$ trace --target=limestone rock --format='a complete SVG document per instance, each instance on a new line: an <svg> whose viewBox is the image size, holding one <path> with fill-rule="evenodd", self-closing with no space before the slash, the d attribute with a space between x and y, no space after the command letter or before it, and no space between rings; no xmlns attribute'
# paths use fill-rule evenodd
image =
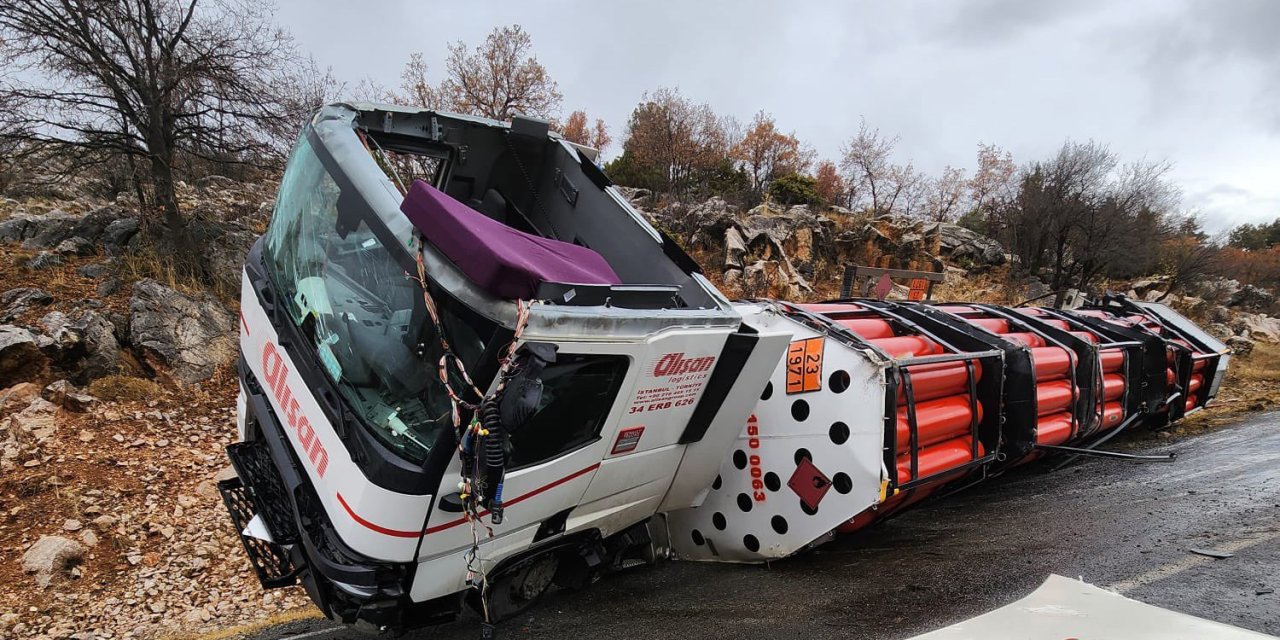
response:
<svg viewBox="0 0 1280 640"><path fill-rule="evenodd" d="M30 287L19 287L0 293L0 322L9 322L31 309L40 306L47 306L53 302L53 296L41 289Z"/></svg>
<svg viewBox="0 0 1280 640"><path fill-rule="evenodd" d="M47 587L55 576L68 574L72 567L82 559L87 550L81 543L60 536L43 536L25 552L22 558L22 567L25 572L35 574L40 587Z"/></svg>
<svg viewBox="0 0 1280 640"><path fill-rule="evenodd" d="M0 325L0 387L5 387L16 383L37 379L46 373L48 365L47 358L40 348L41 344L36 335L29 330L11 325Z"/></svg>
<svg viewBox="0 0 1280 640"><path fill-rule="evenodd" d="M169 288L151 279L143 279L134 284L130 307L130 343L141 351L150 361L166 366L177 380L191 384L209 378L218 366L231 361L236 353L236 330L234 316L215 299L207 295L192 297Z"/></svg>

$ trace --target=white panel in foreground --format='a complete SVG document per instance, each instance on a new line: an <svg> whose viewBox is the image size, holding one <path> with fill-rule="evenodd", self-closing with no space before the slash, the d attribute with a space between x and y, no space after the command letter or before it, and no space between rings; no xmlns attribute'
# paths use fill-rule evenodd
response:
<svg viewBox="0 0 1280 640"><path fill-rule="evenodd" d="M1061 640L1066 637L1094 640L1249 640L1272 639L1276 637L1246 630L1145 604L1083 582L1052 574L1042 586L1023 599L991 612L951 626L916 637L911 640Z"/></svg>

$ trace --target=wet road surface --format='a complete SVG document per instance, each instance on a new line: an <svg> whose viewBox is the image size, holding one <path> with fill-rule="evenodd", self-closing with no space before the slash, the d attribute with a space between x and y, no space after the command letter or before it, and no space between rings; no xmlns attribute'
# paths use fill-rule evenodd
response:
<svg viewBox="0 0 1280 640"><path fill-rule="evenodd" d="M1177 451L1175 463L1137 463L1092 459L1050 473L1051 462L1016 471L941 500L929 502L866 532L840 538L801 556L760 566L667 562L614 574L580 592L554 591L527 613L499 626L500 638L578 638L820 638L901 639L956 622L1009 603L1032 591L1051 573L1077 577L1141 601L1260 632L1280 634L1280 412L1258 415L1221 431L1168 445L1137 447L1152 453ZM343 640L369 637L313 619L255 633L253 640L296 638ZM410 640L479 638L478 618L469 614L451 625L408 634ZM1232 552L1233 557L1218 560L1189 552L1193 548Z"/></svg>

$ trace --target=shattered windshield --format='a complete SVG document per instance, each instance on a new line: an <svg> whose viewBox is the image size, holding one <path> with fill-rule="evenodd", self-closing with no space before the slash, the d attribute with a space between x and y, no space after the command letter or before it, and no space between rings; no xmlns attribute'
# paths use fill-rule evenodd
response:
<svg viewBox="0 0 1280 640"><path fill-rule="evenodd" d="M304 134L291 155L265 241L267 266L281 299L328 377L335 382L349 405L387 446L414 462L423 461L442 429L452 427L449 398L435 371L440 349L433 327L422 327L422 290L361 218L355 229L339 212L342 189L322 163L312 142ZM496 327L475 317L460 318L450 300L441 300L441 320L454 351L472 372Z"/></svg>

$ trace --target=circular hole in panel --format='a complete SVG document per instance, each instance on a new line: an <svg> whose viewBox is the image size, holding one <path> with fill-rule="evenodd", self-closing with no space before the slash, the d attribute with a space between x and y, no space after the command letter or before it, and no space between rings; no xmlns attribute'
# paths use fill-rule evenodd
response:
<svg viewBox="0 0 1280 640"><path fill-rule="evenodd" d="M806 448L800 448L795 451L794 458L795 464L798 466L804 458L812 461L812 457L810 453Z"/></svg>
<svg viewBox="0 0 1280 640"><path fill-rule="evenodd" d="M742 450L736 450L732 456L733 464L737 469L741 470L746 468L748 460L746 453Z"/></svg>
<svg viewBox="0 0 1280 640"><path fill-rule="evenodd" d="M829 436L832 442L837 445L842 445L849 440L850 430L847 424L837 421L831 425L829 432Z"/></svg>
<svg viewBox="0 0 1280 640"><path fill-rule="evenodd" d="M726 529L727 523L725 516L719 512L715 512L712 517L712 521L715 528L722 531Z"/></svg>
<svg viewBox="0 0 1280 640"><path fill-rule="evenodd" d="M746 512L750 512L752 508L752 501L750 496L745 493L740 493L737 498L737 504L741 511Z"/></svg>
<svg viewBox="0 0 1280 640"><path fill-rule="evenodd" d="M829 376L828 385L831 391L838 394L843 392L848 389L851 383L850 375L844 370L837 370Z"/></svg>
<svg viewBox="0 0 1280 640"><path fill-rule="evenodd" d="M694 528L691 533L691 537L695 545L701 546L706 542L701 532Z"/></svg>
<svg viewBox="0 0 1280 640"><path fill-rule="evenodd" d="M810 416L810 409L808 404L804 399L799 399L794 401L791 407L791 414L794 420L801 422L805 421Z"/></svg>
<svg viewBox="0 0 1280 640"><path fill-rule="evenodd" d="M787 533L789 526L785 518L780 515L774 515L771 520L771 526L775 532L781 535Z"/></svg>
<svg viewBox="0 0 1280 640"><path fill-rule="evenodd" d="M771 382L768 382L761 395L760 398L762 401L766 401L770 399L773 393L773 386Z"/></svg>
<svg viewBox="0 0 1280 640"><path fill-rule="evenodd" d="M853 489L853 484L850 476L843 472L837 472L832 480L832 486L839 494L847 494Z"/></svg>
<svg viewBox="0 0 1280 640"><path fill-rule="evenodd" d="M717 476L713 482L712 487L713 490L719 490L722 485L722 480L721 476L717 475Z"/></svg>
<svg viewBox="0 0 1280 640"><path fill-rule="evenodd" d="M746 549L752 552L757 552L760 546L757 538L754 535L748 534L743 537L743 544Z"/></svg>
<svg viewBox="0 0 1280 640"><path fill-rule="evenodd" d="M767 472L764 477L764 481L766 488L772 492L775 492L779 490L781 486L780 478L775 472Z"/></svg>

